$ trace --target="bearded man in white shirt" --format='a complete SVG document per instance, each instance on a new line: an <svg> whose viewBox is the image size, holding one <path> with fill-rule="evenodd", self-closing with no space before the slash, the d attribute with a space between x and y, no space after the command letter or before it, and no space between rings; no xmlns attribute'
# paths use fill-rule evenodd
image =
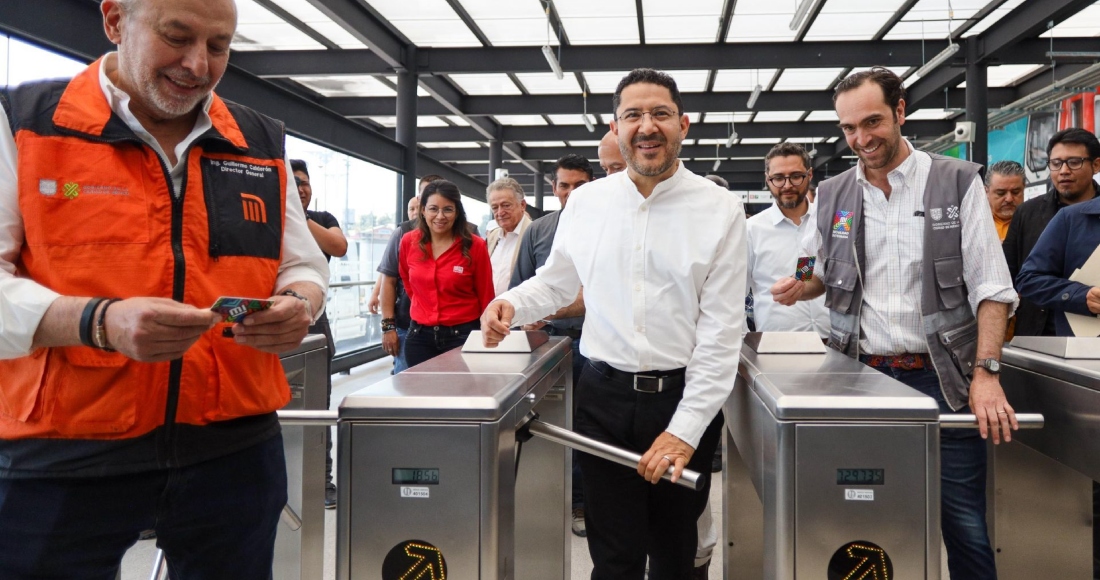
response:
<svg viewBox="0 0 1100 580"><path fill-rule="evenodd" d="M916 150L900 133L905 120L905 90L900 78L888 69L876 67L848 76L835 88L834 101L841 131L860 160L858 166L819 184L818 226L810 244L821 266L808 282L785 277L771 289L776 302L790 304L825 294L832 321L828 345L937 400L942 414L973 412L980 430L947 429L941 430L941 520L951 578L996 580L996 568L985 524L986 438L1009 441L1018 424L999 382L999 361L1007 319L1018 302L987 204L980 165Z"/></svg>
<svg viewBox="0 0 1100 580"><path fill-rule="evenodd" d="M537 275L491 302L481 320L487 346L500 342L511 326L531 323L571 303L583 283L587 313L581 352L589 359L578 384L574 428L578 433L644 454L634 470L585 454L578 454L584 476L587 537L594 566L593 579L643 579L647 555L651 580L678 580L692 576L697 537L696 523L708 496L709 482L697 493L660 479L671 466L674 481L686 467L705 472L717 445L723 422L719 410L730 393L739 358L745 294L745 218L740 200L686 169L677 157L689 126L674 79L651 69L636 69L623 78L614 94L615 120L610 124L629 169L575 190L561 216L551 255Z"/></svg>
<svg viewBox="0 0 1100 580"><path fill-rule="evenodd" d="M753 293L755 322L757 331L815 331L824 339L828 337L830 323L823 297L798 303L790 307L776 304L769 289L782 278L793 276L798 266L799 257L807 257L802 241L816 229L815 207L807 197L813 174L808 153L800 144L785 142L772 147L765 159L765 179L775 202L771 207L747 220L748 254L748 284Z"/></svg>

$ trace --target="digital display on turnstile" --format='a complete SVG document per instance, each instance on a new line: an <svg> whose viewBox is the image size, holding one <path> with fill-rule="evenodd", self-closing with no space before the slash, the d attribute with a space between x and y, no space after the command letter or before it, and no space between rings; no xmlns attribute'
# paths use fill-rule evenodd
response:
<svg viewBox="0 0 1100 580"><path fill-rule="evenodd" d="M884 469L850 468L841 468L837 470L837 485L884 485Z"/></svg>
<svg viewBox="0 0 1100 580"><path fill-rule="evenodd" d="M392 484L401 484L434 485L439 484L440 472L439 468L392 468Z"/></svg>

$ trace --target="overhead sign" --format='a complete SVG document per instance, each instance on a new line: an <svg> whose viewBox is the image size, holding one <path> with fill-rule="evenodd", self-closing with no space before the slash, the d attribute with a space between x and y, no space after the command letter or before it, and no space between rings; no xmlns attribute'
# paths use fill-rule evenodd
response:
<svg viewBox="0 0 1100 580"><path fill-rule="evenodd" d="M871 542L861 541L855 541L847 544L838 549L830 560L827 573L828 580L892 580L894 576L892 563L886 551Z"/></svg>
<svg viewBox="0 0 1100 580"><path fill-rule="evenodd" d="M439 549L429 543L418 540L409 540L394 546L388 553L383 562L382 569L382 580L446 580L446 563L442 553Z"/></svg>

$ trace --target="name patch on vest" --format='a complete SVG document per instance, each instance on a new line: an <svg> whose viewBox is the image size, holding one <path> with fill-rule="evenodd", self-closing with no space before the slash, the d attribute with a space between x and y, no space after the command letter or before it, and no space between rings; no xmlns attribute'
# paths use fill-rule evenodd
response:
<svg viewBox="0 0 1100 580"><path fill-rule="evenodd" d="M960 210L958 206L952 205L945 208L931 208L929 212L929 216L932 220L932 230L937 231L951 229L957 229L961 227L960 219Z"/></svg>
<svg viewBox="0 0 1100 580"><path fill-rule="evenodd" d="M831 237L838 239L848 239L851 233L853 225L853 212L840 210L836 212L831 231Z"/></svg>
<svg viewBox="0 0 1100 580"><path fill-rule="evenodd" d="M280 176L277 166L249 162L245 160L202 158L201 163L204 193L210 225L210 253L211 257L226 256L244 256L279 259L282 237L283 190L280 184Z"/></svg>

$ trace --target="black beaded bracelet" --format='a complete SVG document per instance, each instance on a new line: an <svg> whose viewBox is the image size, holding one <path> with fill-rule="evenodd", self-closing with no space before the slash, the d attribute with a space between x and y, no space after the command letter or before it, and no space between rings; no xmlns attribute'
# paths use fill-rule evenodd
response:
<svg viewBox="0 0 1100 580"><path fill-rule="evenodd" d="M81 315L79 326L79 336L80 342L85 346L96 347L92 340L92 334L95 317L94 315L99 305L106 299L104 298L92 298L87 303Z"/></svg>
<svg viewBox="0 0 1100 580"><path fill-rule="evenodd" d="M95 347L107 352L116 352L116 349L111 348L108 343L106 334L106 330L104 325L106 312L110 305L121 300L120 298L113 298L108 300L101 310L93 334L93 342Z"/></svg>

